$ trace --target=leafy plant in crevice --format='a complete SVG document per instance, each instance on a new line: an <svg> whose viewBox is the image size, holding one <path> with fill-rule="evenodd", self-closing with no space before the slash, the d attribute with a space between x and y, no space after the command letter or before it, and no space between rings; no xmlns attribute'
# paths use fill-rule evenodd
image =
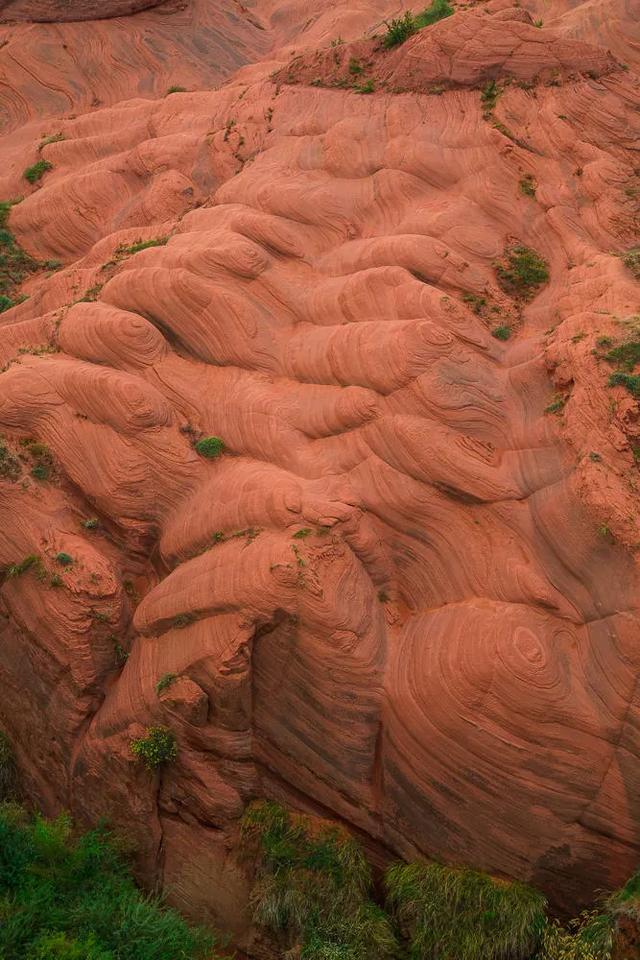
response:
<svg viewBox="0 0 640 960"><path fill-rule="evenodd" d="M282 940L303 960L366 960L397 957L398 945L389 917L371 900L372 884L370 869L359 844L344 830L336 825L316 822L306 817L291 814L274 802L260 801L248 806L242 821L241 834L244 854L256 863L256 875L251 897L254 921Z"/></svg>
<svg viewBox="0 0 640 960"><path fill-rule="evenodd" d="M126 863L114 838L103 827L78 836L66 815L50 822L38 816L31 818L15 804L0 805L0 899L2 918L0 925L0 957L4 960L214 960L215 935L201 928L191 927L173 910L164 907L160 899L143 895L134 884Z"/></svg>
<svg viewBox="0 0 640 960"><path fill-rule="evenodd" d="M395 864L387 870L385 880L389 904L409 942L409 955L416 960L427 958L454 958L458 960L497 960L508 956L512 960L530 957L540 944L546 927L546 900L542 894L521 883L495 880L487 875L468 869L456 869L436 863Z"/></svg>
<svg viewBox="0 0 640 960"><path fill-rule="evenodd" d="M19 285L25 280L28 275L36 272L39 268L39 263L21 248L8 226L9 215L14 204L10 201L2 201L0 205L0 313L9 309L26 298L17 293Z"/></svg>
<svg viewBox="0 0 640 960"><path fill-rule="evenodd" d="M152 726L147 729L144 737L133 739L130 743L131 752L144 763L148 769L153 770L168 762L175 760L178 752L176 739L173 731L164 726Z"/></svg>

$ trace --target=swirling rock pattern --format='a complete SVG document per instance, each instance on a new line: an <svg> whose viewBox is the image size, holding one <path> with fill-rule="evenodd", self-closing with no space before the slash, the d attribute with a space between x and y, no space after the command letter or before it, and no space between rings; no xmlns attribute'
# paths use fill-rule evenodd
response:
<svg viewBox="0 0 640 960"><path fill-rule="evenodd" d="M48 22L75 21L125 16L160 4L164 0L0 0L0 21L33 21Z"/></svg>
<svg viewBox="0 0 640 960"><path fill-rule="evenodd" d="M429 855L532 881L569 908L622 881L637 865L640 849L638 580L633 548L638 541L629 403L594 362L593 343L636 305L638 286L615 253L633 244L635 208L626 187L636 175L638 78L602 51L505 16L502 1L456 15L392 57L419 60L420 44L446 43L459 87L439 94L328 90L270 78L291 57L289 48L257 62L221 89L130 101L58 122L64 138L41 148L53 167L12 211L9 226L35 258L63 260L64 269L26 282L27 300L2 315L0 395L0 563L4 569L32 554L41 562L3 582L0 720L16 746L28 790L51 812L65 806L86 821L106 815L137 841L141 874L165 882L176 902L241 932L246 925L243 876L232 855L245 802L264 795L339 818L367 836L373 857ZM495 74L500 30L512 30L528 45L529 80L506 86L489 116L475 85L483 70L468 24L485 18L484 62ZM513 301L497 284L494 263L514 241L533 247L550 263L550 282L528 303ZM180 744L177 761L154 778L132 756L129 741L157 722L172 727ZM25 188L19 177L42 133L27 127L5 144L4 196ZM348 5L335 4L307 29L358 36ZM288 43L291 29L266 3L257 7L274 45ZM571 71L536 85L536 62L569 61ZM223 437L225 455L209 461L195 450L198 437ZM561 417L544 413L556 389L566 401ZM497 322L513 328L506 344L490 336ZM524 177L537 184L534 198L518 189ZM369 21L397 11L370 6ZM30 472L45 456L48 477Z"/></svg>

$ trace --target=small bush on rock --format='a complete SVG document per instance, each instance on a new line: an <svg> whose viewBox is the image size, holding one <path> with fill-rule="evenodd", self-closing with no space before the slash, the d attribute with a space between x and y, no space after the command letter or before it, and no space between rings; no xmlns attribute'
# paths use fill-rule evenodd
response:
<svg viewBox="0 0 640 960"><path fill-rule="evenodd" d="M177 744L175 736L169 728L162 726L148 727L145 737L132 740L130 745L131 751L136 757L142 760L147 767L152 770L168 762L175 760L177 756Z"/></svg>
<svg viewBox="0 0 640 960"><path fill-rule="evenodd" d="M224 452L225 446L223 440L214 436L208 436L199 440L195 445L196 451L202 456L209 459L214 459L218 457Z"/></svg>

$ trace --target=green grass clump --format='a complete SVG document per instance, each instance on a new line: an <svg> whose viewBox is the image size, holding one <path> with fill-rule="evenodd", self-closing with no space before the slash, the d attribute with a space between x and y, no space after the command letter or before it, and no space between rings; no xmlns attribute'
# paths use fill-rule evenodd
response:
<svg viewBox="0 0 640 960"><path fill-rule="evenodd" d="M52 169L53 165L48 161L44 159L41 159L31 166L25 169L23 176L29 183L33 184L40 180L48 170Z"/></svg>
<svg viewBox="0 0 640 960"><path fill-rule="evenodd" d="M39 263L22 249L8 227L9 216L14 203L10 201L1 201L0 206L0 313L11 308L26 298L18 293L18 288L28 275L35 272L39 269Z"/></svg>
<svg viewBox="0 0 640 960"><path fill-rule="evenodd" d="M403 929L408 932L411 958L454 958L458 960L492 960L500 958L524 958L532 955L540 942L546 925L546 902L542 894L521 883L496 881L487 875L468 869L456 869L435 863L394 864L387 872L385 879L389 901Z"/></svg>
<svg viewBox="0 0 640 960"><path fill-rule="evenodd" d="M604 359L611 363L615 363L626 372L632 372L634 368L640 361L640 340L629 340L607 351Z"/></svg>
<svg viewBox="0 0 640 960"><path fill-rule="evenodd" d="M418 30L415 19L410 11L405 11L402 17L395 18L386 23L387 29L382 41L384 47L389 49L402 44L412 35Z"/></svg>
<svg viewBox="0 0 640 960"><path fill-rule="evenodd" d="M156 684L156 693L159 694L170 687L177 678L177 675L174 673L166 673L160 678Z"/></svg>
<svg viewBox="0 0 640 960"><path fill-rule="evenodd" d="M386 23L387 29L382 41L385 48L389 49L404 43L408 38L418 31L437 22L442 19L453 14L454 10L448 0L432 0L430 6L415 16L407 10L402 17L395 18Z"/></svg>
<svg viewBox="0 0 640 960"><path fill-rule="evenodd" d="M64 133L60 132L56 134L49 135L43 138L40 143L38 149L40 151L46 146L53 143L64 141L65 139Z"/></svg>
<svg viewBox="0 0 640 960"><path fill-rule="evenodd" d="M495 266L500 286L509 294L527 299L542 285L548 281L549 277L547 262L533 250L522 245L516 245L507 250L505 256L506 263L500 263Z"/></svg>
<svg viewBox="0 0 640 960"><path fill-rule="evenodd" d="M169 728L162 726L148 727L145 737L132 740L130 744L131 752L145 764L151 770L155 769L163 764L175 760L177 756L177 744L175 736Z"/></svg>
<svg viewBox="0 0 640 960"><path fill-rule="evenodd" d="M627 251L622 257L624 265L629 269L635 278L640 280L640 247L634 247Z"/></svg>
<svg viewBox="0 0 640 960"><path fill-rule="evenodd" d="M66 815L50 822L38 816L31 820L16 804L0 806L0 899L2 914L0 929L0 956L5 960L214 960L215 936L203 929L191 927L173 910L164 907L158 898L144 896L137 888L112 836L104 828L77 835Z"/></svg>
<svg viewBox="0 0 640 960"><path fill-rule="evenodd" d="M370 78L362 83L353 87L354 92L361 94L372 94L375 90L375 84L374 80Z"/></svg>
<svg viewBox="0 0 640 960"><path fill-rule="evenodd" d="M178 85L172 85L166 90L166 95L183 92L187 92L185 87Z"/></svg>
<svg viewBox="0 0 640 960"><path fill-rule="evenodd" d="M636 398L640 398L640 375L635 375L618 371L610 375L608 382L608 386L623 386L630 394Z"/></svg>
<svg viewBox="0 0 640 960"><path fill-rule="evenodd" d="M147 240L139 240L130 245L122 245L117 248L116 255L120 254L125 255L132 255L143 250L155 247L167 245L169 237L167 235Z"/></svg>
<svg viewBox="0 0 640 960"><path fill-rule="evenodd" d="M254 921L287 941L292 953L304 960L379 960L397 956L398 946L388 916L371 900L372 882L370 869L359 845L345 830L336 826L315 822L306 817L291 815L277 804L263 801L249 805L242 820L242 842L245 853L256 860L256 881L251 894Z"/></svg>
<svg viewBox="0 0 640 960"><path fill-rule="evenodd" d="M37 568L41 563L40 556L33 554L27 556L21 561L15 564L11 564L7 569L6 574L7 578L14 578L20 576L32 568Z"/></svg>
<svg viewBox="0 0 640 960"><path fill-rule="evenodd" d="M531 174L528 174L519 180L519 187L522 194L529 197L534 198L536 194L536 189L537 185L535 179Z"/></svg>
<svg viewBox="0 0 640 960"><path fill-rule="evenodd" d="M432 3L422 13L417 15L416 19L417 29L421 29L431 25L453 14L454 10L451 4L446 0L432 0Z"/></svg>
<svg viewBox="0 0 640 960"><path fill-rule="evenodd" d="M511 335L511 328L505 325L501 325L496 327L491 331L493 337L502 341L505 341L509 339Z"/></svg>
<svg viewBox="0 0 640 960"><path fill-rule="evenodd" d="M63 566L70 566L73 562L72 556L65 552L59 552L56 556L57 563Z"/></svg>
<svg viewBox="0 0 640 960"><path fill-rule="evenodd" d="M195 444L196 451L202 456L208 459L214 459L218 457L224 452L225 446L223 440L214 436L209 436L201 439Z"/></svg>
<svg viewBox="0 0 640 960"><path fill-rule="evenodd" d="M95 517L85 519L82 523L83 528L87 530L96 530L99 526L99 520Z"/></svg>

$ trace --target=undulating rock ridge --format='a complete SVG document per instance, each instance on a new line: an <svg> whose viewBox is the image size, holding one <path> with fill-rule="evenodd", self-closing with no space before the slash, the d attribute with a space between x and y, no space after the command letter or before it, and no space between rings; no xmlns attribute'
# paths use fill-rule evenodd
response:
<svg viewBox="0 0 640 960"><path fill-rule="evenodd" d="M0 21L26 21L43 22L74 21L126 16L160 4L164 0L0 0Z"/></svg>
<svg viewBox="0 0 640 960"><path fill-rule="evenodd" d="M600 889L617 886L637 867L640 843L637 466L632 451L638 404L623 388L606 386L610 367L597 359L599 337L624 338L640 289L621 257L637 236L638 77L613 54L533 23L500 0L459 12L388 53L366 40L374 93L330 85L284 64L293 55L313 62L318 39L291 51L291 17L279 28L273 3L251 9L265 29L265 55L221 88L128 102L23 128L3 143L2 197L27 196L10 213L9 227L32 257L64 263L48 277L40 270L22 286L29 299L0 316L0 426L7 447L0 463L0 564L3 569L0 722L15 745L28 789L48 811L66 807L82 820L107 815L139 844L141 872L162 880L178 904L242 931L244 879L234 859L238 820L247 801L261 795L341 819L365 837L374 858L432 856L531 881L572 908ZM495 263L520 243L548 262L551 278L528 299L511 296L498 282ZM131 755L130 742L153 723L171 726L180 745L177 761L154 777ZM361 41L363 12L333 4L323 27L348 43ZM393 92L422 79L455 78L455 90ZM227 452L209 462L194 445L209 434L223 438ZM20 176L39 156L53 165L32 188ZM343 63L326 34L317 61ZM178 13L172 42L180 49L186 14ZM498 322L513 330L505 343L490 334ZM8 569L30 555L40 558L21 574ZM370 24L398 11L370 6ZM30 473L45 458L48 480Z"/></svg>

